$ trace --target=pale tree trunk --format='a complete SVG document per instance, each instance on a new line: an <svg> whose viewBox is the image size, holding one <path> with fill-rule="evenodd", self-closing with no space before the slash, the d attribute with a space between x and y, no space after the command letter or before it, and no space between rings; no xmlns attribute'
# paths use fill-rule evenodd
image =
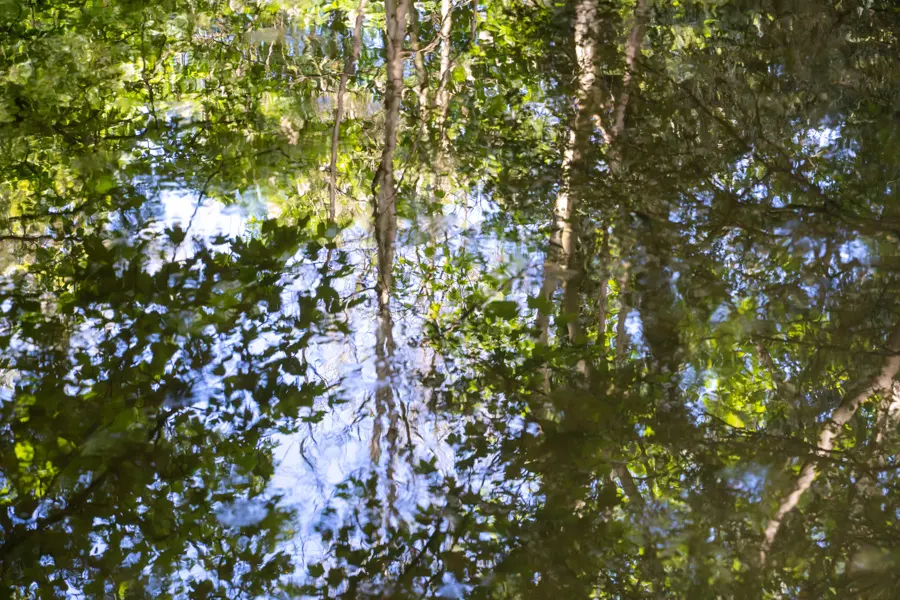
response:
<svg viewBox="0 0 900 600"><path fill-rule="evenodd" d="M424 51L421 46L420 39L420 25L418 11L414 5L409 5L409 30L410 48L413 54L413 57L417 79L417 85L415 91L418 100L419 116L419 128L420 134L424 132L427 123L429 102L428 95L428 75L424 60Z"/></svg>
<svg viewBox="0 0 900 600"><path fill-rule="evenodd" d="M567 336L574 343L581 342L583 335L579 320L581 275L576 270L575 262L577 238L573 223L574 216L587 182L587 169L584 156L589 146L596 112L594 87L597 76L595 62L598 33L597 4L595 0L584 0L576 6L575 41L578 73L575 102L576 114L566 142L562 163L562 181L555 203L548 255L544 267L544 279L541 290L541 297L546 308L560 280L564 287L564 310L568 313ZM628 92L632 79L632 73L642 41L646 18L646 0L639 0L626 51L626 74L623 80L623 91L614 114L623 116L610 130L618 138L624 130L624 116L629 97ZM631 502L637 506L642 506L646 503L626 463L614 463L614 471L621 487ZM626 346L625 320L629 311L623 300L627 293L627 279L622 278L619 295L620 305L617 338L617 358L623 358ZM604 337L607 307L607 279L609 275L604 268L600 292L599 329ZM537 326L540 343L547 344L549 340L549 316L543 308L538 315ZM577 367L582 374L589 375L589 368L584 360ZM603 247L604 254L608 251L608 240L604 236ZM544 374L544 389L549 389L548 375ZM618 160L613 166L618 169Z"/></svg>
<svg viewBox="0 0 900 600"><path fill-rule="evenodd" d="M583 154L589 143L592 127L598 107L595 101L594 87L596 79L595 59L598 33L597 5L595 0L580 2L576 10L575 38L578 66L578 88L576 94L576 111L575 125L570 132L563 158L563 181L554 206L554 223L551 231L550 250L545 266L545 279L541 294L548 301L560 280L564 285L578 287L578 279L572 280L573 259L575 252L575 234L573 226L573 217L577 206L579 187L577 180L584 177ZM637 0L633 22L627 39L625 53L625 67L620 94L613 111L613 125L603 132L611 154L610 171L614 173L620 168L620 151L615 147L625 130L625 119L634 78L634 74L648 19L648 0ZM546 343L549 336L549 317L543 313L538 319L539 339ZM569 328L570 339L578 339L581 334L577 320ZM627 316L627 310L620 309L619 316Z"/></svg>
<svg viewBox="0 0 900 600"><path fill-rule="evenodd" d="M397 146L403 85L403 69L402 46L405 35L405 29L408 0L385 0L386 24L386 50L387 82L385 100L384 144L380 163L373 182L373 188L375 195L375 236L378 248L378 281L376 287L378 291L380 310L384 310L389 304L392 281L392 270L397 230L396 193L393 169L393 158Z"/></svg>
<svg viewBox="0 0 900 600"><path fill-rule="evenodd" d="M452 23L452 5L451 0L441 0L441 25L440 29L441 51L439 79L439 84L435 99L435 107L437 111L437 129L439 137L438 153L436 163L438 172L437 181L437 188L443 192L445 199L449 191L448 156L449 145L446 128L446 124L450 101L449 82L451 75L451 45Z"/></svg>
<svg viewBox="0 0 900 600"><path fill-rule="evenodd" d="M876 395L893 388L894 379L900 369L900 325L891 332L887 345L889 355L878 374L864 384L864 390L854 395L846 397L832 415L820 434L817 443L817 455L825 457L833 450L845 424L852 418L862 403ZM763 541L760 548L760 561L763 565L785 518L798 504L802 497L812 485L818 473L815 460L805 464L792 489L781 501L775 514L769 522L764 532Z"/></svg>
<svg viewBox="0 0 900 600"><path fill-rule="evenodd" d="M616 174L620 167L619 151L618 146L626 125L625 117L629 101L637 58L639 54L647 24L648 12L647 0L638 0L635 9L632 26L627 40L625 52L625 71L622 81L622 87L613 114L613 124L608 133L601 127L611 156L609 167L611 174ZM618 302L619 306L616 328L616 363L621 365L627 356L628 346L628 336L626 327L629 308L626 298L629 291L628 282L628 268L626 262L619 284ZM644 499L632 476L627 464L620 464L614 469L628 498L638 507L644 506ZM608 300L607 293L609 272L605 268L600 271L602 275L599 322L601 342L605 344L606 315ZM609 256L608 232L604 231L602 260L608 260ZM658 567L658 561L654 558L653 564Z"/></svg>
<svg viewBox="0 0 900 600"><path fill-rule="evenodd" d="M386 495L385 512L388 517L396 514L397 484L394 480L395 463L398 455L398 435L399 415L393 388L393 361L396 348L393 336L393 325L390 307L381 307L379 311L378 324L376 331L376 365L377 387L375 393L375 411L372 435L370 442L370 457L373 465L377 466L381 463L382 445L382 436L387 423L387 454L385 472Z"/></svg>
<svg viewBox="0 0 900 600"><path fill-rule="evenodd" d="M600 281L598 295L597 325L599 342L605 349L606 345L606 327L608 315L608 295L609 297L608 283L609 273L605 262L600 270ZM608 260L609 254L609 235L604 224L603 229L603 237L600 252L601 261Z"/></svg>
<svg viewBox="0 0 900 600"><path fill-rule="evenodd" d="M355 74L357 61L360 54L366 0L360 0L357 10L354 29L352 51L348 58L341 74L337 96L331 145L330 177L329 198L329 218L333 220L337 217L337 205L336 201L337 187L337 163L339 147L340 129L344 111L344 102L348 79Z"/></svg>
<svg viewBox="0 0 900 600"><path fill-rule="evenodd" d="M385 469L385 477L387 489L386 511L388 515L396 515L397 485L395 478L395 466L399 453L398 443L399 439L399 412L393 389L393 361L396 348L393 337L392 329L393 323L390 311L388 307L380 318L376 356L378 362L376 370L379 380L379 387L376 393L376 402L380 403L387 414L387 461Z"/></svg>
<svg viewBox="0 0 900 600"><path fill-rule="evenodd" d="M573 264L575 239L573 225L573 218L579 190L572 179L583 180L583 154L589 144L592 131L591 118L594 112L593 101L593 89L596 78L595 60L599 25L596 0L581 0L576 7L574 36L577 64L577 87L575 97L576 114L566 142L562 163L562 179L559 192L554 204L553 221L550 237L550 245L544 268L544 280L541 292L542 298L548 303L560 280L567 277ZM549 317L543 309L538 317L539 340L547 344L549 337ZM574 332L570 327L570 336L579 334L576 324Z"/></svg>
<svg viewBox="0 0 900 600"><path fill-rule="evenodd" d="M449 91L448 87L451 69L451 44L452 22L452 0L441 0L441 25L440 29L441 49L439 87L435 99L435 104L438 111L438 128L442 133L445 126L449 102Z"/></svg>
<svg viewBox="0 0 900 600"><path fill-rule="evenodd" d="M626 44L625 53L625 68L622 81L622 87L613 111L612 124L605 136L610 153L609 167L611 172L615 173L620 167L621 154L617 144L625 130L627 109L629 104L637 60L643 40L648 20L649 7L646 0L638 0L635 7L633 21Z"/></svg>
<svg viewBox="0 0 900 600"><path fill-rule="evenodd" d="M425 62L425 56L428 49L422 47L420 38L421 32L419 14L415 4L411 2L409 6L409 43L416 74L416 84L414 88L414 92L417 98L418 118L417 132L415 144L420 144L426 139L428 132L429 110L429 78ZM429 178L425 177L425 181L417 180L416 191L420 190L420 185L427 189ZM429 226L429 230L433 232L433 221Z"/></svg>
<svg viewBox="0 0 900 600"><path fill-rule="evenodd" d="M621 166L621 150L619 146L625 130L627 109L630 100L637 60L643 40L648 18L648 9L647 0L638 0L635 9L632 26L627 39L625 53L625 70L623 75L621 91L613 109L612 126L603 131L609 154L609 169L612 174L618 173ZM619 302L616 342L616 359L621 362L627 355L628 341L626 322L630 307L625 299L628 291L628 272L625 266L625 271L620 279ZM627 219L627 213L623 207L619 212L621 221L625 223ZM628 248L623 245L621 249L624 258Z"/></svg>
<svg viewBox="0 0 900 600"><path fill-rule="evenodd" d="M627 42L625 56L625 70L622 82L622 89L615 109L612 136L615 140L625 131L625 120L638 55L639 55L648 19L648 9L647 0L638 0L635 8L634 21Z"/></svg>
<svg viewBox="0 0 900 600"><path fill-rule="evenodd" d="M398 418L392 387L394 350L393 324L390 306L393 263L397 233L396 190L393 169L393 159L397 145L403 87L403 62L402 47L406 32L406 23L409 0L385 0L386 35L385 42L387 81L384 104L385 108L384 143L380 164L373 181L373 192L375 196L374 217L374 231L377 248L377 278L378 324L376 334L376 372L378 379L376 394L376 419L373 431L372 459L376 462L380 459L380 437L384 415L388 413L388 441L390 452L387 471L388 478L387 513L393 512L396 492L392 478L396 449Z"/></svg>
<svg viewBox="0 0 900 600"><path fill-rule="evenodd" d="M567 336L572 343L582 342L583 334L579 320L580 290L583 278L575 263L577 239L573 221L578 202L586 184L587 174L584 156L589 146L595 109L593 91L596 78L595 59L599 26L596 1L580 2L576 8L575 41L578 66L578 87L576 93L576 113L573 127L570 131L563 157L563 179L554 206L554 219L541 294L544 301L549 301L560 280L564 287L564 311L568 313ZM616 463L613 469L625 494L635 506L642 506L646 503L626 463ZM607 274L604 268L600 291L599 334L604 337L607 306ZM642 38L642 28L636 36L633 30L626 55L626 62L632 69ZM541 343L549 342L549 317L543 310L539 315L537 324ZM624 319L628 308L620 311L619 352L624 338ZM586 361L579 361L578 368L582 374L589 375ZM618 136L624 129L624 119L621 126L612 128ZM608 253L608 241L604 233L603 253ZM627 106L628 96L624 93L620 105ZM631 76L627 75L624 87L630 85ZM637 10L644 11L642 0Z"/></svg>

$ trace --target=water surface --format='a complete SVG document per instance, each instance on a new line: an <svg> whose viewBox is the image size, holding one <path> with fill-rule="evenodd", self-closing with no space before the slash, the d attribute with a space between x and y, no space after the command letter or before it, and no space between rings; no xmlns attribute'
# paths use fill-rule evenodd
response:
<svg viewBox="0 0 900 600"><path fill-rule="evenodd" d="M6 2L0 8L0 586L10 598L891 598L897 583L900 327L900 159L900 13L886 1L608 1L309 1Z"/></svg>

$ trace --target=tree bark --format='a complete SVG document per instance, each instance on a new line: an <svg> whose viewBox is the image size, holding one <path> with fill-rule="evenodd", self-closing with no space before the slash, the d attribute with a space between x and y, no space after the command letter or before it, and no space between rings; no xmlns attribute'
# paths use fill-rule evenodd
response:
<svg viewBox="0 0 900 600"><path fill-rule="evenodd" d="M440 76L438 89L435 99L436 106L438 110L438 128L441 133L442 144L444 139L443 132L449 106L449 92L448 85L450 77L451 65L452 0L441 0L441 22L440 35L441 41Z"/></svg>
<svg viewBox="0 0 900 600"><path fill-rule="evenodd" d="M441 0L441 26L440 30L441 50L439 84L435 99L435 106L437 110L437 127L439 138L436 164L438 172L437 179L437 188L441 190L445 198L449 192L448 177L448 155L449 145L447 136L446 125L450 99L449 84L451 73L452 0Z"/></svg>
<svg viewBox="0 0 900 600"><path fill-rule="evenodd" d="M625 131L626 113L630 98L630 95L637 58L641 47L648 19L648 12L647 0L638 0L635 8L634 21L628 37L625 56L625 70L622 82L622 88L615 108L611 135L614 141Z"/></svg>
<svg viewBox="0 0 900 600"><path fill-rule="evenodd" d="M410 48L413 54L413 57L417 79L416 95L418 100L419 116L419 131L424 132L427 122L429 102L428 95L428 76L420 41L420 25L418 11L414 5L409 6L409 28Z"/></svg>
<svg viewBox="0 0 900 600"><path fill-rule="evenodd" d="M385 45L387 74L385 102L384 144L380 163L373 182L375 196L374 219L378 258L378 281L376 285L380 312L389 306L392 279L392 270L397 230L396 193L393 169L393 158L397 146L403 85L403 69L402 46L405 34L408 0L385 0L386 26L386 41Z"/></svg>
<svg viewBox="0 0 900 600"><path fill-rule="evenodd" d="M602 263L599 274L600 278L598 294L597 324L598 334L598 341L605 349L606 345L606 326L607 322L609 288L608 283L609 273L606 267L606 262L609 257L609 237L605 224L603 227L603 236L600 253L600 259Z"/></svg>
<svg viewBox="0 0 900 600"><path fill-rule="evenodd" d="M384 414L388 414L388 435L389 453L387 471L387 513L391 514L397 496L393 480L393 466L396 455L398 417L392 388L393 368L392 363L395 347L392 330L393 322L390 306L393 263L397 232L396 190L393 169L393 158L397 147L403 87L403 42L406 36L406 23L409 0L385 0L385 59L387 74L385 101L384 145L380 162L373 181L374 205L374 232L377 248L377 278L378 324L376 334L376 371L378 382L376 393L376 417L373 429L373 459L376 463L380 457L380 438L383 426Z"/></svg>
<svg viewBox="0 0 900 600"><path fill-rule="evenodd" d="M647 0L638 0L636 4L633 23L626 43L625 60L625 70L622 81L622 88L613 111L613 123L608 132L603 133L608 146L610 172L614 174L618 173L621 163L620 139L625 131L627 110L630 99L637 59L642 44L648 18ZM627 356L628 340L626 326L627 318L630 308L625 300L628 287L628 271L620 278L619 301L619 310L616 337L616 362L621 362ZM623 208L620 212L620 219L627 217Z"/></svg>
<svg viewBox="0 0 900 600"><path fill-rule="evenodd" d="M562 160L562 180L553 211L553 220L541 294L544 300L549 301L558 284L568 273L572 266L575 240L573 225L574 210L578 199L579 185L584 180L583 155L589 144L592 128L591 117L593 113L593 89L596 78L595 60L599 25L596 0L581 0L576 7L575 28L574 36L577 64L577 87L575 97L576 112L573 125L569 132ZM539 339L546 344L549 337L549 317L543 310L538 319ZM579 334L575 331L570 330L570 336Z"/></svg>
<svg viewBox="0 0 900 600"><path fill-rule="evenodd" d="M602 120L599 116L595 119L601 124L601 128L610 153L609 168L612 173L616 173L621 165L621 153L618 142L625 130L627 109L629 105L637 59L639 54L647 24L649 11L646 0L637 0L631 29L626 43L625 56L625 69L622 80L622 86L617 100L613 108L612 125L607 129L602 128Z"/></svg>

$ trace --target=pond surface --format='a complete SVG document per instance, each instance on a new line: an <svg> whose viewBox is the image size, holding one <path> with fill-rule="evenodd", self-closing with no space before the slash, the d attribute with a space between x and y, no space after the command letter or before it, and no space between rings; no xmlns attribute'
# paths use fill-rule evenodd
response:
<svg viewBox="0 0 900 600"><path fill-rule="evenodd" d="M608 0L424 0L124 1L0 1L0 589L9 598L893 598L900 580L900 60L900 11L884 0Z"/></svg>

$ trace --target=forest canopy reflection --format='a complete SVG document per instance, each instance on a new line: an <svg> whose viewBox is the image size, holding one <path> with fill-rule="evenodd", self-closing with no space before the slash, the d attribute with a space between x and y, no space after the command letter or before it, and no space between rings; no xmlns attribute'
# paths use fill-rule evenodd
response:
<svg viewBox="0 0 900 600"><path fill-rule="evenodd" d="M794 598L895 597L898 580L900 299L900 14L892 1L848 0L426 0L40 1L0 0L0 587L10 598Z"/></svg>

